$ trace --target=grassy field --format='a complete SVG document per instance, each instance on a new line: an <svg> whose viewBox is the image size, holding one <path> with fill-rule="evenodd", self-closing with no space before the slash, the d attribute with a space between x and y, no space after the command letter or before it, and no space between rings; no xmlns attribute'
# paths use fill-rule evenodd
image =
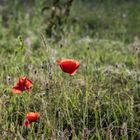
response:
<svg viewBox="0 0 140 140"><path fill-rule="evenodd" d="M41 15L41 11L47 4L51 6L51 3L45 3L45 0L28 2L14 1L6 0L0 7L0 84L0 139L3 140L76 140L140 140L140 86L140 32L140 1L136 0L132 1L128 0L109 0L105 1L101 0L97 1L80 0L74 1L70 10L70 14L60 27L54 28L52 37L50 39L46 33L48 23L50 19L51 9L44 11ZM80 61L80 66L77 73L72 76L63 72L57 64L58 59L71 58ZM12 89L15 85L21 76L27 76L33 83L33 87L30 94L26 91L21 95L12 93ZM34 123L28 128L23 126L27 112L40 112L40 120Z"/></svg>

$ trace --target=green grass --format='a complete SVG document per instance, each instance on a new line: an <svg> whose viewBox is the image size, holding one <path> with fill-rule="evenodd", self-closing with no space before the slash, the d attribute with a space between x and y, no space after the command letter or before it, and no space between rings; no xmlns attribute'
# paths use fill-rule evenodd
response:
<svg viewBox="0 0 140 140"><path fill-rule="evenodd" d="M139 35L139 20L140 16L138 12L138 0L136 3L123 1L117 4L114 0L113 6L108 2L95 2L91 4L90 2L83 3L79 1L73 4L71 14L67 22L64 26L64 33L60 42L53 42L45 36L47 17L39 14L41 3L34 5L28 12L21 12L20 4L18 13L14 8L15 14L11 17L7 12L8 21L6 26L1 17L0 28L0 79L0 139L8 140L15 139L21 139L25 136L25 139L42 140L50 139L63 140L72 138L74 140L97 140L115 140L120 139L125 140L129 139L136 140L140 139L140 131L139 133L140 123L139 113L140 105L139 101L140 99L140 64L139 60L140 56L139 51L140 44ZM21 96L10 93L12 88L20 77L25 75L34 82L31 94L25 93ZM63 58L72 58L80 61L81 64L76 75L72 76L62 72L56 61ZM23 127L23 123L25 119L25 115L31 111L37 111L41 113L41 118L39 122L35 123L26 131ZM122 19L122 14L126 14L126 18ZM93 7L93 12L88 8ZM7 8L3 6L2 8Z"/></svg>

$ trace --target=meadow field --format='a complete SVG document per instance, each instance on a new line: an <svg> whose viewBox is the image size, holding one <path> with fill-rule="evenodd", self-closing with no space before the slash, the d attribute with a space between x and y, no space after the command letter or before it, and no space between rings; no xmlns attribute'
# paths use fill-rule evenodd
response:
<svg viewBox="0 0 140 140"><path fill-rule="evenodd" d="M140 0L28 0L2 0L0 3L0 140L140 140L140 48ZM63 67L62 62L72 60L72 62L67 62ZM74 72L69 70L75 67ZM32 113L39 113L36 116Z"/></svg>

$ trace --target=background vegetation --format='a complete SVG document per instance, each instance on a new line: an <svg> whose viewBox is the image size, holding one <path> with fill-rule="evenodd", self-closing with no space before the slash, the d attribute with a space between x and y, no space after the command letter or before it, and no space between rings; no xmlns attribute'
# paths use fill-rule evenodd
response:
<svg viewBox="0 0 140 140"><path fill-rule="evenodd" d="M0 139L4 140L9 139L22 139L45 140L49 139L64 140L68 139L79 140L84 139L97 140L120 139L125 140L129 139L140 140L140 101L140 60L139 62L140 54L140 5L140 0L75 0L70 4L66 6L66 0L57 1L33 0L28 1L26 0L2 0L0 6L0 94ZM80 61L81 64L78 72L74 77L62 72L55 61L63 58L72 58ZM33 88L31 94L26 93L21 96L12 94L11 90L18 80L23 74L33 81ZM39 122L35 123L28 129L23 128L23 123L25 119L25 115L31 111L37 111L41 113L41 118Z"/></svg>

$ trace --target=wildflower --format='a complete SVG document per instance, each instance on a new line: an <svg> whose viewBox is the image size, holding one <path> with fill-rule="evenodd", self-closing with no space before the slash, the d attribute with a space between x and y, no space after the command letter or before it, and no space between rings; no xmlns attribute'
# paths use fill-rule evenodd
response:
<svg viewBox="0 0 140 140"><path fill-rule="evenodd" d="M26 116L26 118L29 122L30 123L38 121L40 118L40 113L36 112L29 112Z"/></svg>
<svg viewBox="0 0 140 140"><path fill-rule="evenodd" d="M70 59L64 59L62 60L58 60L57 62L60 66L63 72L69 73L71 75L75 75L80 65L80 62L76 60Z"/></svg>
<svg viewBox="0 0 140 140"><path fill-rule="evenodd" d="M27 128L30 127L33 122L38 122L40 118L40 113L36 112L30 112L26 114L26 119L23 125L26 129Z"/></svg>
<svg viewBox="0 0 140 140"><path fill-rule="evenodd" d="M16 86L13 87L12 90L13 93L20 94L24 91L27 90L29 94L30 92L30 90L33 85L31 80L30 82L30 80L26 77L24 76L20 78L16 85Z"/></svg>

